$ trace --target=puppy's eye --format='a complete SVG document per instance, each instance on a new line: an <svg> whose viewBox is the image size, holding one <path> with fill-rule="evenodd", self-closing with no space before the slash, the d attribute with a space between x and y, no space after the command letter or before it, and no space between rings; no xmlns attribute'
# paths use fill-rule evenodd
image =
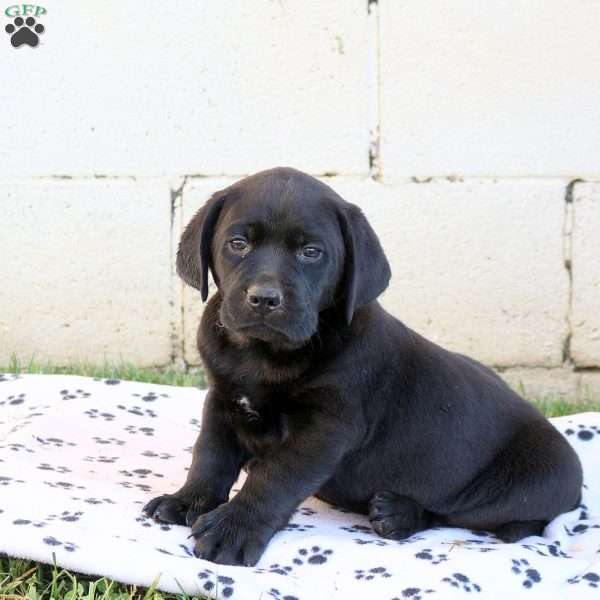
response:
<svg viewBox="0 0 600 600"><path fill-rule="evenodd" d="M229 246L232 251L237 253L244 252L248 247L248 243L245 239L240 237L236 237L229 241Z"/></svg>
<svg viewBox="0 0 600 600"><path fill-rule="evenodd" d="M322 254L322 250L314 246L305 246L301 252L301 257L303 260L312 261L317 260Z"/></svg>

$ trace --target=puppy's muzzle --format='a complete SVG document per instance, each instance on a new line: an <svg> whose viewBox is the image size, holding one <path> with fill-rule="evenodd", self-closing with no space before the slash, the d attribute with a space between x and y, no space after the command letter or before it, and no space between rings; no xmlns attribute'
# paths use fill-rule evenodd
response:
<svg viewBox="0 0 600 600"><path fill-rule="evenodd" d="M281 308L283 303L283 295L280 289L272 287L265 287L257 285L253 285L247 290L246 297L246 301L253 311L263 316L267 316L273 312Z"/></svg>

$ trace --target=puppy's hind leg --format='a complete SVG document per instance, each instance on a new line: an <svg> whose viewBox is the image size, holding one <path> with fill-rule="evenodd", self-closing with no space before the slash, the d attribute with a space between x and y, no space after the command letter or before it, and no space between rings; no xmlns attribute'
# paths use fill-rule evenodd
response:
<svg viewBox="0 0 600 600"><path fill-rule="evenodd" d="M384 538L399 540L409 537L415 533L427 529L433 525L434 515L426 510L409 497L396 494L390 491L381 491L374 494L369 503L369 511L368 518L375 532Z"/></svg>
<svg viewBox="0 0 600 600"><path fill-rule="evenodd" d="M530 521L515 521L504 524L496 528L494 532L499 539L507 543L512 543L520 540L526 537L533 536L541 536L548 521L536 520L532 520Z"/></svg>

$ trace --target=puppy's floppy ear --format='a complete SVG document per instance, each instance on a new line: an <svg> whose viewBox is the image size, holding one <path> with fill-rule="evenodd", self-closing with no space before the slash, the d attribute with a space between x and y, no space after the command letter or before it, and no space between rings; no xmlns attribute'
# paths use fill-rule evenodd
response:
<svg viewBox="0 0 600 600"><path fill-rule="evenodd" d="M208 294L208 276L209 268L217 287L219 283L213 267L212 260L211 246L216 224L227 195L222 191L214 194L203 207L199 209L193 218L186 227L180 241L177 254L177 271L181 278L191 286L201 291L202 300L206 301Z"/></svg>
<svg viewBox="0 0 600 600"><path fill-rule="evenodd" d="M377 236L360 209L354 205L346 203L338 210L338 217L345 247L344 271L342 281L342 295L347 324L350 324L356 309L374 300L387 288L391 275L390 267Z"/></svg>

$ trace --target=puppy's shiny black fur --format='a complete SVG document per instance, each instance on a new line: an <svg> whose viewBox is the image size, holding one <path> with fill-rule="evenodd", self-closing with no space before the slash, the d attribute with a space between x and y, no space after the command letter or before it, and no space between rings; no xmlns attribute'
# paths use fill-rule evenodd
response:
<svg viewBox="0 0 600 600"><path fill-rule="evenodd" d="M207 299L209 270L219 288L206 307L198 333L198 346L211 383L187 481L178 492L151 500L144 510L158 520L191 525L196 555L223 564L256 564L273 534L285 525L296 507L311 494L336 505L367 514L376 533L398 540L435 524L489 530L508 542L542 532L545 524L559 513L573 509L579 500L582 478L580 462L571 447L538 411L507 387L495 373L470 358L443 349L421 337L385 311L376 299L389 283L390 269L377 237L359 209L310 176L288 168L277 168L248 177L215 194L185 228L178 254L178 273ZM229 491L244 465L250 471L242 490L229 502Z"/></svg>

